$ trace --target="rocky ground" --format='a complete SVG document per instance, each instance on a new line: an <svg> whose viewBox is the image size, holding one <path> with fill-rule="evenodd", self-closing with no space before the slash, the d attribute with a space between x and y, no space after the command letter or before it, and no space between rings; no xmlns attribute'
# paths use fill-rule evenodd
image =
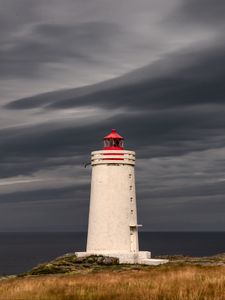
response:
<svg viewBox="0 0 225 300"><path fill-rule="evenodd" d="M171 265L178 266L186 265L209 266L225 266L225 253L213 256L205 257L192 257L179 255L171 256L159 256L154 258L168 259L169 263L159 266L155 266L120 264L117 258L100 255L99 256L93 255L88 256L84 257L78 257L73 254L66 254L55 259L49 262L40 264L31 270L27 272L21 274L8 276L0 278L0 280L3 279L15 277L21 277L50 274L64 274L68 273L74 274L78 273L82 274L107 270L108 271L110 270L114 271L137 270L145 270L155 268L165 268L173 266Z"/></svg>
<svg viewBox="0 0 225 300"><path fill-rule="evenodd" d="M186 265L209 266L225 266L225 253L213 256L205 257L192 257L179 255L171 256L159 256L154 258L167 259L170 261L165 265L157 266L135 265L124 264L120 264L117 258L110 257L101 255L97 256L96 255L92 255L84 257L78 257L73 254L66 254L55 259L49 262L40 264L31 270L27 272L14 276L17 277L21 277L35 275L54 274L77 273L87 273L100 271L105 270L121 271L128 270L146 270L150 268L168 267L172 265Z"/></svg>
<svg viewBox="0 0 225 300"><path fill-rule="evenodd" d="M79 258L72 254L67 254L49 262L41 264L26 273L10 276L0 278L0 300L76 300L84 300L88 299L97 300L125 300L129 299L142 300L203 300L225 300L225 254L206 257L166 256L160 258L170 259L169 263L157 266L135 265L119 264L118 259L105 256L91 256Z"/></svg>

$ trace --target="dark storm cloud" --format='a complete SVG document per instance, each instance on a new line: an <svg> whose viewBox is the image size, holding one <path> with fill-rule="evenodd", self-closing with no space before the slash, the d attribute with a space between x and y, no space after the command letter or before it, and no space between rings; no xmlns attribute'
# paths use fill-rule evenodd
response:
<svg viewBox="0 0 225 300"><path fill-rule="evenodd" d="M128 141L127 147L136 150L140 159L142 157L147 158L165 156L173 156L182 155L194 151L201 151L213 148L219 148L225 145L224 133L225 121L224 117L225 111L221 106L215 107L206 107L204 108L189 108L172 110L132 113L111 118L92 125L75 126L62 124L62 128L57 124L45 124L26 128L6 129L0 131L1 141L0 153L3 161L0 176L3 177L16 175L19 173L24 175L47 167L67 164L69 160L64 158L75 157L71 161L72 164L83 164L89 160L89 151L101 148L101 141L100 137L106 134L105 128L110 128L117 124ZM65 157L57 163L57 161L48 161L52 157L58 158Z"/></svg>
<svg viewBox="0 0 225 300"><path fill-rule="evenodd" d="M0 178L8 178L21 175L31 175L35 172L41 170L45 170L53 167L56 168L63 166L72 165L82 167L90 160L88 154L76 155L76 151L72 151L72 149L65 154L68 155L64 157L62 152L57 158L52 147L52 152L46 154L41 156L40 152L38 150L38 144L36 144L37 148L35 152L30 153L25 151L23 155L23 150L24 148L13 151L9 148L10 152L1 159L0 164ZM22 141L21 139L21 144L26 147Z"/></svg>
<svg viewBox="0 0 225 300"><path fill-rule="evenodd" d="M214 107L206 106L204 107L191 108L168 110L144 112L143 111L129 112L125 115L121 114L106 120L100 121L92 125L75 126L65 123L61 124L47 123L42 125L0 130L1 142L1 153L2 157L10 155L15 156L20 153L28 157L34 157L38 154L44 157L50 155L58 155L75 154L80 155L89 149L95 148L101 141L99 137L105 134L104 128L108 128L112 125L115 124L122 129L126 136L133 136L134 138L136 147L168 145L176 142L179 149L179 143L185 142L186 151L193 151L199 141L204 142L206 149L210 146L207 142L210 138L214 138L215 143L211 146L216 146L216 137L223 137L225 124L224 115L224 109L222 106ZM190 146L188 148L188 142L190 142ZM222 146L224 144L220 141Z"/></svg>
<svg viewBox="0 0 225 300"><path fill-rule="evenodd" d="M28 191L17 192L11 193L1 194L0 203L1 204L6 203L11 204L15 202L18 203L22 202L45 201L54 201L63 199L64 201L74 199L74 200L78 206L83 205L87 206L88 204L87 198L89 193L88 187L90 187L86 184L84 184L76 185L75 184L72 186L70 186L58 188L50 188Z"/></svg>
<svg viewBox="0 0 225 300"><path fill-rule="evenodd" d="M62 165L73 164L84 165L89 159L87 152L90 152L90 145L93 145L94 139L95 137L97 141L96 135L92 135L88 134L89 128L71 127L63 125L55 124L43 124L38 126L20 127L9 129L0 130L1 157L0 166L0 177L4 178L25 174L27 175L39 170ZM90 143L88 147L88 142Z"/></svg>
<svg viewBox="0 0 225 300"><path fill-rule="evenodd" d="M210 27L220 25L224 25L225 6L225 2L222 0L210 1L212 0L187 0L185 1L181 1L180 6L178 6L178 10L176 11L171 19L172 22L177 22L186 24L189 23L190 25L197 24L201 24L205 26Z"/></svg>
<svg viewBox="0 0 225 300"><path fill-rule="evenodd" d="M27 157L44 156L74 155L81 156L85 151L98 148L100 144L99 136L104 136L104 128L112 128L116 124L118 128L122 128L124 134L130 142L129 146L134 148L138 151L139 157L153 157L182 155L194 151L201 151L213 148L223 147L225 143L224 133L225 123L225 73L223 65L225 63L224 48L217 45L217 47L192 51L188 50L168 56L154 64L131 73L123 77L92 86L44 94L11 102L6 107L11 110L33 108L42 108L51 111L56 109L76 107L97 107L107 109L121 108L121 112L115 116L107 118L92 125L87 125L46 124L25 128L7 129L0 132L3 143L0 150L2 157L6 156L18 157L26 155ZM155 73L154 70L162 70Z"/></svg>
<svg viewBox="0 0 225 300"><path fill-rule="evenodd" d="M210 46L205 48L196 50L190 49L169 55L154 64L131 73L121 78L106 82L105 86L101 84L89 87L65 91L59 91L59 95L55 92L15 101L8 104L8 108L20 109L33 108L42 106L57 109L84 106L97 106L106 108L119 107L137 108L142 109L162 109L171 108L179 106L183 107L193 105L216 104L224 104L225 94L225 71L223 66L225 63L225 49L223 45L216 45L213 47ZM164 74L157 74L157 70L163 70ZM156 69L156 76L152 75Z"/></svg>
<svg viewBox="0 0 225 300"><path fill-rule="evenodd" d="M147 193L146 194L140 193L140 195L154 199L171 198L181 198L179 199L185 198L202 197L203 199L207 197L208 198L211 196L223 196L225 193L225 182L223 181L221 182L216 182L204 184L196 184L194 183L190 186L173 187L163 188L162 186L155 191L147 191ZM225 204L225 199L224 201L224 206Z"/></svg>
<svg viewBox="0 0 225 300"><path fill-rule="evenodd" d="M142 217L143 225L149 224L152 231L156 230L157 231L192 231L193 229L196 231L219 231L224 230L224 216L225 202L223 196L214 196L212 202L212 198L204 198L193 197L185 200L187 202L178 201L173 205L173 198L167 198L167 202L159 206L149 202L149 205L146 205L151 215L147 215L143 209L144 205L140 206L139 211ZM160 221L160 227L159 224L159 219Z"/></svg>
<svg viewBox="0 0 225 300"><path fill-rule="evenodd" d="M53 7L54 1L0 1L8 15L14 8L15 18L5 17L1 12L0 80L16 80L25 78L25 90L30 77L38 81L41 77L48 85L49 65L55 76L58 69L53 68L58 63L68 71L70 67L76 70L79 82L79 71L85 69L83 84L88 84L86 77L92 68L91 76L100 78L100 83L72 89L65 89L8 102L0 111L8 123L0 129L0 216L16 208L23 210L17 220L24 216L26 208L30 208L32 216L39 222L39 215L46 214L43 221L49 227L48 217L49 211L58 225L58 219L52 215L60 215L62 223L70 216L72 220L69 226L75 228L71 206L79 220L86 214L89 195L89 169L82 173L84 163L88 162L90 151L102 148L101 139L114 126L126 139L126 149L137 150L137 184L140 218L147 226L144 230L175 229L224 229L224 191L225 103L225 76L224 17L224 3L220 1L187 0L173 6L176 1L172 1L161 17L149 24L152 1L129 2L124 1L124 7L117 1L104 4L100 1L66 1ZM134 69L132 50L138 60L144 55L145 59L138 64L146 66L119 77L123 72L123 65ZM160 50L161 43L155 43L157 39L168 40L164 50L153 59L150 44ZM105 81L99 66L106 68L106 72L117 78ZM109 69L114 63L121 66L118 73ZM166 6L165 2L156 1L160 11ZM32 222L28 218L25 223L20 223L28 229ZM96 110L94 117L85 112ZM213 221L212 211L218 219ZM40 214L34 212L38 208ZM167 51L167 45L172 47Z"/></svg>
<svg viewBox="0 0 225 300"><path fill-rule="evenodd" d="M115 35L120 34L120 29L116 24L104 22L82 22L84 23L68 24L36 24L30 25L29 33L21 37L14 38L2 44L0 48L0 76L5 78L9 76L10 78L19 76L28 77L41 75L39 67L45 67L45 64L58 63L70 60L71 59L75 62L89 64L96 62L101 63L94 54L96 52L110 49L111 40Z"/></svg>

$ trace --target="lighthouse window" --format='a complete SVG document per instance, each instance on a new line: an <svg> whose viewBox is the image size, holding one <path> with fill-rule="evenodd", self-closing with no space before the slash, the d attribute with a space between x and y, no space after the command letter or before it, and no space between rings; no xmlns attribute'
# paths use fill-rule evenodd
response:
<svg viewBox="0 0 225 300"><path fill-rule="evenodd" d="M119 147L124 148L124 142L125 141L121 140L119 142Z"/></svg>
<svg viewBox="0 0 225 300"><path fill-rule="evenodd" d="M110 147L110 141L108 140L104 140L104 147Z"/></svg>
<svg viewBox="0 0 225 300"><path fill-rule="evenodd" d="M129 174L129 178L133 177L132 176L132 174Z"/></svg>
<svg viewBox="0 0 225 300"><path fill-rule="evenodd" d="M104 148L108 148L113 147L118 148L122 148L124 147L124 143L123 140L122 140L115 138L111 138L109 139L105 139L104 142Z"/></svg>
<svg viewBox="0 0 225 300"><path fill-rule="evenodd" d="M133 210L131 210L131 214L133 214Z"/></svg>
<svg viewBox="0 0 225 300"><path fill-rule="evenodd" d="M134 201L133 200L132 196L131 198L130 196L130 202Z"/></svg>
<svg viewBox="0 0 225 300"><path fill-rule="evenodd" d="M109 141L110 147L113 147L114 146L113 139L110 139Z"/></svg>
<svg viewBox="0 0 225 300"><path fill-rule="evenodd" d="M124 148L123 147L123 140L117 139L112 139L112 143L111 146L116 147Z"/></svg>
<svg viewBox="0 0 225 300"><path fill-rule="evenodd" d="M114 140L114 145L115 147L119 147L120 141L117 139Z"/></svg>
<svg viewBox="0 0 225 300"><path fill-rule="evenodd" d="M132 190L132 186L130 186L130 190Z"/></svg>

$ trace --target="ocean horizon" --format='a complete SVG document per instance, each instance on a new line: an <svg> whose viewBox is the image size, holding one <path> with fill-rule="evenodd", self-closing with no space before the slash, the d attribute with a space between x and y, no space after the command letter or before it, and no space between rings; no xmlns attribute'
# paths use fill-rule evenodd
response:
<svg viewBox="0 0 225 300"><path fill-rule="evenodd" d="M0 232L0 276L3 275L18 274L29 270L38 264L46 262L64 254L79 251L85 251L87 232ZM175 255L198 256L207 256L214 255L225 252L225 232L220 231L218 232L186 232L147 232L141 231L139 234L139 246L140 250L151 251L153 257L161 255Z"/></svg>

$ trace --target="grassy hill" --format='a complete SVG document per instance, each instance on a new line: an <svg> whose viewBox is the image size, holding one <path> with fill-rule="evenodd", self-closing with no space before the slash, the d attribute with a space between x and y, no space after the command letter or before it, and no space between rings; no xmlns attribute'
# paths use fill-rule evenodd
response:
<svg viewBox="0 0 225 300"><path fill-rule="evenodd" d="M90 256L83 259L79 258L72 254L57 258L50 262L38 266L26 273L15 276L2 277L0 280L0 300L69 300L82 300L86 299L101 300L117 299L122 300L132 299L137 300L141 299L156 300L225 300L225 254L209 257L197 258L191 257L175 256L169 257L170 263L159 266L127 265L119 265L117 259L101 256Z"/></svg>

